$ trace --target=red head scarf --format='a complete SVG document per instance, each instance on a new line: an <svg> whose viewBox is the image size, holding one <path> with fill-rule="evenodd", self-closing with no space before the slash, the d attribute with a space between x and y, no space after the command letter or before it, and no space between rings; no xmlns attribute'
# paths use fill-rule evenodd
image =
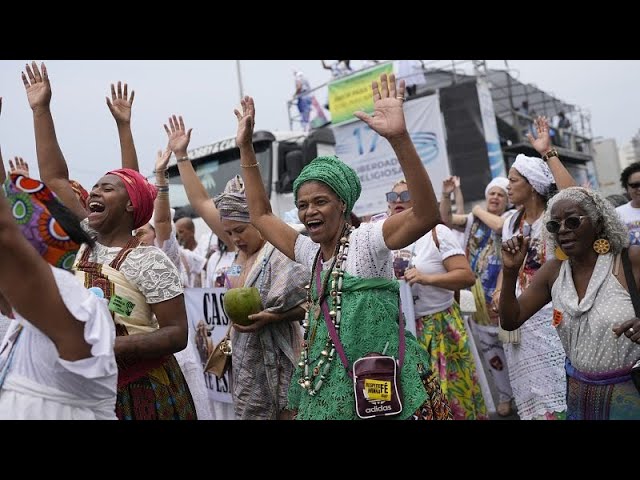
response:
<svg viewBox="0 0 640 480"><path fill-rule="evenodd" d="M86 208L87 204L87 200L89 196L88 192L84 188L80 183L74 180L69 180L69 181L74 192L79 196L81 200L82 206Z"/></svg>
<svg viewBox="0 0 640 480"><path fill-rule="evenodd" d="M123 182L134 208L134 223L133 228L138 228L148 223L152 215L153 211L154 201L157 195L157 191L156 187L148 182L146 178L136 171L126 168L108 171L105 175L117 175Z"/></svg>

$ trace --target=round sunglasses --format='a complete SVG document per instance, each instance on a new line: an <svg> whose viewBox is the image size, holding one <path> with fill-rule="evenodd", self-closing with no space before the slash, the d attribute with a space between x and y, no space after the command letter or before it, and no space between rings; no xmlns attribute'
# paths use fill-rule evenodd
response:
<svg viewBox="0 0 640 480"><path fill-rule="evenodd" d="M410 199L410 194L408 190L405 190L400 193L394 192L393 191L386 193L386 198L387 202L391 203L396 202L399 198L401 202L408 202Z"/></svg>
<svg viewBox="0 0 640 480"><path fill-rule="evenodd" d="M546 223L546 227L547 231L554 234L558 233L563 224L568 230L574 230L578 229L581 224L582 220L588 216L586 215L582 215L580 216L570 216L560 222L553 220Z"/></svg>

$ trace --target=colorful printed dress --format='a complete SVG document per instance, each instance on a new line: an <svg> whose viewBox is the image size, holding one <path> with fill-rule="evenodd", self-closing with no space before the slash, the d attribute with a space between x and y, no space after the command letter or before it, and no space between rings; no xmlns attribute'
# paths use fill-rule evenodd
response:
<svg viewBox="0 0 640 480"><path fill-rule="evenodd" d="M437 372L442 390L447 397L454 419L461 420L489 419L477 376L475 362L469 344L468 335L453 291L433 286L416 284L410 288L413 294L417 341L428 352L431 359L430 369ZM465 256L463 251L449 228L443 225L437 225L435 237L431 231L405 250L409 250L412 256L409 265L426 274L445 274L446 270L443 261L455 255ZM437 246L434 239L438 239Z"/></svg>
<svg viewBox="0 0 640 480"><path fill-rule="evenodd" d="M472 322L469 327L476 333L478 339L477 346L498 393L498 399L500 403L512 401L513 394L509 379L509 372L503 345L498 336L499 315L490 308L493 294L496 288L499 274L502 268L501 249L501 232L497 233L473 214L469 214L465 231L466 254L472 270L476 277L476 282L471 290L474 296L477 311L471 316ZM511 212L506 212L502 218L510 216Z"/></svg>

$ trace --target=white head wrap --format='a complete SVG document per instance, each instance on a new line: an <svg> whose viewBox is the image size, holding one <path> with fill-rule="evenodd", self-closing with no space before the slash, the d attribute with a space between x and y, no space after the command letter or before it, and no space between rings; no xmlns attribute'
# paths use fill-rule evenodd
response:
<svg viewBox="0 0 640 480"><path fill-rule="evenodd" d="M513 166L523 177L525 177L537 193L544 197L548 195L551 185L554 181L553 176L547 164L542 159L535 157L529 157L522 154L518 154L514 163Z"/></svg>
<svg viewBox="0 0 640 480"><path fill-rule="evenodd" d="M500 176L492 179L490 183L486 186L485 191L485 198L488 197L489 192L492 188L497 187L501 188L507 195L507 187L509 183L508 178Z"/></svg>

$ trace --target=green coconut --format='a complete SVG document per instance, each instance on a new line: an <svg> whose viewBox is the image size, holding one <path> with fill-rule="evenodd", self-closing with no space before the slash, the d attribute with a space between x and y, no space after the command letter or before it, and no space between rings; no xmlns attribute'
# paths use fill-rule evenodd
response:
<svg viewBox="0 0 640 480"><path fill-rule="evenodd" d="M232 322L246 326L253 323L248 317L253 314L259 313L262 309L262 303L259 291L256 287L241 287L227 290L223 298L223 303L225 312Z"/></svg>

